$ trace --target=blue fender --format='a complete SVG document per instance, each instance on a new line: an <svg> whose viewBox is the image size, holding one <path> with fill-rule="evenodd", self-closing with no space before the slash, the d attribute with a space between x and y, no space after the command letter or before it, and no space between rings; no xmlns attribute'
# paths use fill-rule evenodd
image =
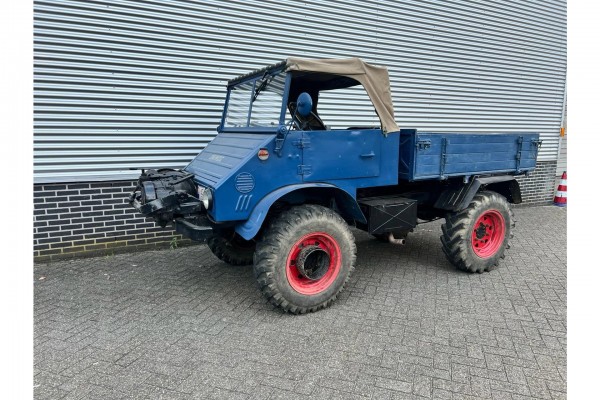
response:
<svg viewBox="0 0 600 400"><path fill-rule="evenodd" d="M366 219L359 206L355 198L345 190L331 184L321 183L307 183L305 184L298 184L282 187L266 195L255 207L247 220L236 225L235 231L246 240L251 240L257 234L261 227L271 206L279 199L283 196L294 191L307 188L327 188L335 190L335 197L341 212L361 222L366 223Z"/></svg>

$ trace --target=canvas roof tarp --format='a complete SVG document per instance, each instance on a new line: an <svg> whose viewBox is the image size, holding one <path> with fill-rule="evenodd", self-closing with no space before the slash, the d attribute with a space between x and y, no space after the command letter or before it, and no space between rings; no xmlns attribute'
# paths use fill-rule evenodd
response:
<svg viewBox="0 0 600 400"><path fill-rule="evenodd" d="M394 110L391 95L391 90L387 68L371 65L358 58L340 59L306 59L291 57L287 59L287 71L293 71L323 73L335 74L351 78L362 84L375 108L377 114L380 120L382 129L384 133L396 132L400 130L394 119Z"/></svg>

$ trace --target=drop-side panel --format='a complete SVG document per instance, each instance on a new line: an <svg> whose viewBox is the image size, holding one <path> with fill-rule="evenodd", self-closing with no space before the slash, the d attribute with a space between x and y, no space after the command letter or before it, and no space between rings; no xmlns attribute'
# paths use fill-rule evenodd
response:
<svg viewBox="0 0 600 400"><path fill-rule="evenodd" d="M401 135L399 169L399 177L406 180L443 179L454 176L465 176L483 174L510 173L518 174L534 170L539 146L539 134L533 133L479 134L455 133L420 133L413 130L402 130Z"/></svg>

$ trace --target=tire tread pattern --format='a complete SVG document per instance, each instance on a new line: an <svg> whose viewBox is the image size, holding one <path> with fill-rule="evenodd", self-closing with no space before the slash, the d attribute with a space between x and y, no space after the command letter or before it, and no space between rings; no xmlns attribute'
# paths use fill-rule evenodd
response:
<svg viewBox="0 0 600 400"><path fill-rule="evenodd" d="M228 264L235 266L240 266L251 265L253 262L253 251L251 252L246 249L236 249L227 239L217 235L213 235L206 241L209 248L216 257Z"/></svg>
<svg viewBox="0 0 600 400"><path fill-rule="evenodd" d="M330 209L322 206L309 204L294 207L278 216L265 231L262 240L258 242L254 258L254 273L261 291L271 304L293 314L303 314L309 312L314 312L328 307L334 302L349 280L355 264L356 256L356 248L353 235L346 223L339 215ZM290 303L281 293L274 279L274 269L278 267L276 253L277 249L294 242L299 238L293 236L292 230L296 224L309 222L317 219L326 221L330 224L335 224L343 231L344 239L351 243L351 253L350 268L344 281L337 293L322 303L311 307L298 306Z"/></svg>
<svg viewBox="0 0 600 400"><path fill-rule="evenodd" d="M468 272L476 272L481 273L497 266L499 259L505 258L504 251L510 247L509 241L512 239L515 226L514 214L512 209L505 198L497 193L490 191L483 191L476 194L469 206L464 210L454 213L450 213L446 215L446 222L442 226L442 234L440 237L442 244L442 249L449 262L459 269ZM495 257L492 265L485 265L470 254L469 249L471 238L471 232L469 228L475 221L482 211L492 208L492 206L500 207L506 210L509 216L509 225L506 230L509 235L504 248L498 250L499 257Z"/></svg>

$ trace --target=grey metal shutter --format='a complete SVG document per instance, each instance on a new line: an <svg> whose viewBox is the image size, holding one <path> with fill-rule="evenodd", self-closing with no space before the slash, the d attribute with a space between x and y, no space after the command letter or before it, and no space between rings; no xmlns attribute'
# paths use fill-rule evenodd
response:
<svg viewBox="0 0 600 400"><path fill-rule="evenodd" d="M480 132L540 131L543 141L539 160L557 160L559 129L565 85L566 55L566 1L544 1L382 1L168 1L79 1L35 0L34 7L35 70L34 172L36 182L83 181L133 178L138 174L131 167L182 167L214 137L224 99L224 82L235 76L291 56L310 57L358 57L389 68L397 122L402 127L433 131ZM353 124L373 124L372 109L363 110L362 102L350 92L339 104L323 106L331 125L350 119Z"/></svg>

